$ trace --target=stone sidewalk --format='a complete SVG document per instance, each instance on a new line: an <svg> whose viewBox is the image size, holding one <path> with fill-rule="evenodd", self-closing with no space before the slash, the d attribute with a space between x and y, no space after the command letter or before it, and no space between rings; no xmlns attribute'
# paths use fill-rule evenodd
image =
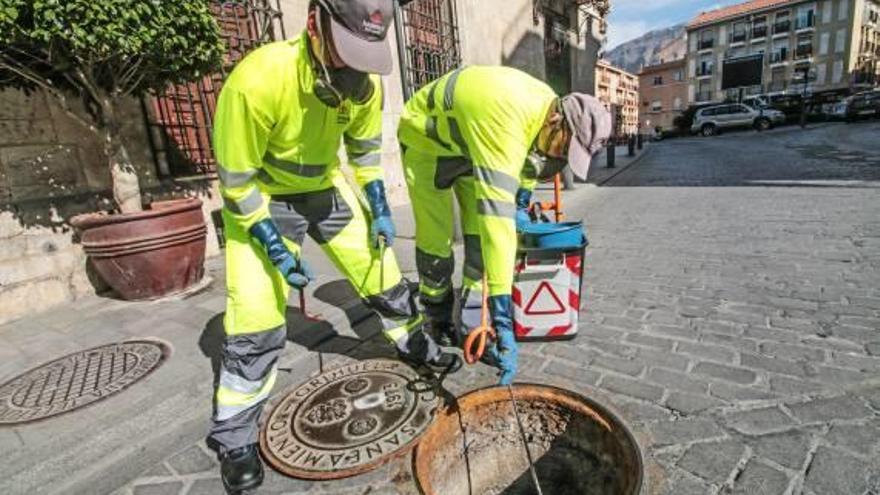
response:
<svg viewBox="0 0 880 495"><path fill-rule="evenodd" d="M611 168L607 168L607 148L603 148L593 159L591 165L587 182L590 184L601 186L608 182L628 168L636 164L642 159L650 153L651 147L655 144L645 141L641 150L635 148L633 157L628 155L628 146L616 146L615 151L615 167Z"/></svg>

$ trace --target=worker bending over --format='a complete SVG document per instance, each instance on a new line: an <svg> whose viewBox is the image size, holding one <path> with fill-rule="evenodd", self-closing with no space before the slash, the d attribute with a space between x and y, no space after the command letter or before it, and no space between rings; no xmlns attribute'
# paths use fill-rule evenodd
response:
<svg viewBox="0 0 880 495"><path fill-rule="evenodd" d="M521 71L506 67L476 66L454 70L418 91L405 107L398 132L403 154L404 170L415 217L417 267L420 278L420 294L434 338L456 342L480 324L482 277L486 275L491 323L497 333L496 345L489 348L484 361L501 369L500 384L510 384L517 370L517 348L513 332L511 296L517 242L515 217L525 222L534 182L551 178L568 164L579 178L586 179L592 155L600 149L610 134L611 117L599 101L589 95L574 93L560 97L545 83ZM452 289L454 216L453 194L459 206L465 248L459 333L452 317L454 298Z"/></svg>

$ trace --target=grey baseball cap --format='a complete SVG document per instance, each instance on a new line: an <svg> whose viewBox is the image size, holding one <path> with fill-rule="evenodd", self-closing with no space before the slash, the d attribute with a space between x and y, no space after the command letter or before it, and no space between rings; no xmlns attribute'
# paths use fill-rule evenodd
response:
<svg viewBox="0 0 880 495"><path fill-rule="evenodd" d="M592 156L602 148L610 135L612 127L611 116L602 103L594 97L583 93L571 93L561 98L561 105L567 124L573 135L569 146L568 161L573 173L582 180L586 180L588 174Z"/></svg>
<svg viewBox="0 0 880 495"><path fill-rule="evenodd" d="M330 13L330 26L334 46L340 58L347 66L365 73L388 75L392 70L392 57L390 43L386 36L393 17L393 7L392 0L317 0L318 5L323 7L325 11Z"/></svg>

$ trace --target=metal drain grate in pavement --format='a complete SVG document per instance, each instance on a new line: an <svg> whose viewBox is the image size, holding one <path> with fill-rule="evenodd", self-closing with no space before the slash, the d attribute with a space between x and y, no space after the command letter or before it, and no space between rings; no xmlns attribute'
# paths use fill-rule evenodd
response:
<svg viewBox="0 0 880 495"><path fill-rule="evenodd" d="M117 393L144 377L161 365L170 353L170 348L161 342L142 340L110 344L74 353L42 365L14 378L0 386L0 426L19 424L44 419L81 408Z"/></svg>

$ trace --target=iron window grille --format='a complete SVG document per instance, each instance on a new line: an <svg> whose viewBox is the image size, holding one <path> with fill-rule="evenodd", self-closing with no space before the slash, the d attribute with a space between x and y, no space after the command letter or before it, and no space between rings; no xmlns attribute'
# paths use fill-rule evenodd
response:
<svg viewBox="0 0 880 495"><path fill-rule="evenodd" d="M403 3L395 10L401 74L404 96L407 100L420 88L461 65L461 55L459 31L455 0L415 0Z"/></svg>
<svg viewBox="0 0 880 495"><path fill-rule="evenodd" d="M774 24L774 28L773 30L774 34L786 33L790 31L790 27L791 25L789 20L782 20L778 21Z"/></svg>
<svg viewBox="0 0 880 495"><path fill-rule="evenodd" d="M204 77L200 80L184 84L173 85L151 96L144 102L150 131L148 137L160 175L190 176L197 175L212 175L216 173L216 161L211 144L214 114L217 100L224 80L235 64L251 50L265 43L285 38L280 5L280 0L242 0L233 2L214 0L210 6L216 18L226 46L226 52L221 71Z"/></svg>
<svg viewBox="0 0 880 495"><path fill-rule="evenodd" d="M743 22L737 22L739 23L734 23L733 28L729 36L729 43L738 43L747 41L748 36L747 35L748 31L747 27L747 23Z"/></svg>

